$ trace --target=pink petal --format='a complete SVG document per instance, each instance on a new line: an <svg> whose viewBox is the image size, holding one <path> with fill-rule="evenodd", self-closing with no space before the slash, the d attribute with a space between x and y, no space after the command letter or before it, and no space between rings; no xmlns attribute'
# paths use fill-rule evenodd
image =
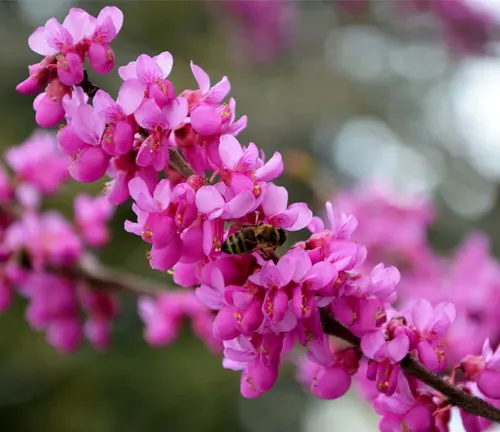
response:
<svg viewBox="0 0 500 432"><path fill-rule="evenodd" d="M175 267L174 272L173 279L176 284L185 287L190 287L196 285L199 281L193 266L192 264L184 263L178 263Z"/></svg>
<svg viewBox="0 0 500 432"><path fill-rule="evenodd" d="M411 431L418 432L426 432L432 429L434 424L433 419L433 414L430 408L423 405L417 405L411 409L408 413L406 413L402 419L402 424L406 425L407 429Z"/></svg>
<svg viewBox="0 0 500 432"><path fill-rule="evenodd" d="M361 349L364 355L371 359L376 359L377 354L382 347L384 346L385 342L384 333L380 330L375 330L365 334L361 339Z"/></svg>
<svg viewBox="0 0 500 432"><path fill-rule="evenodd" d="M311 392L316 396L320 398L329 400L338 398L344 395L349 390L351 383L351 376L340 367L334 367L332 368L320 371L313 381L311 388Z"/></svg>
<svg viewBox="0 0 500 432"><path fill-rule="evenodd" d="M71 8L67 16L63 22L63 26L69 31L73 38L75 44L79 42L84 38L92 35L95 25L94 21L92 16L85 11L79 8Z"/></svg>
<svg viewBox="0 0 500 432"><path fill-rule="evenodd" d="M434 349L430 343L426 341L420 341L417 346L418 355L421 362L428 368L432 371L437 373L441 371L445 365L439 361L438 357Z"/></svg>
<svg viewBox="0 0 500 432"><path fill-rule="evenodd" d="M230 169L234 169L238 163L243 154L240 144L236 138L231 135L224 135L220 137L219 154L221 160L226 167Z"/></svg>
<svg viewBox="0 0 500 432"><path fill-rule="evenodd" d="M166 123L170 129L174 128L178 126L184 122L188 114L189 109L187 100L182 97L178 97L163 108L163 112L166 119Z"/></svg>
<svg viewBox="0 0 500 432"><path fill-rule="evenodd" d="M288 198L288 194L287 190L283 187L279 187L272 183L268 183L266 192L265 196L261 204L263 210L266 216L270 217L276 214L281 213L285 211L287 207Z"/></svg>
<svg viewBox="0 0 500 432"><path fill-rule="evenodd" d="M162 111L154 101L150 99L145 99L140 107L135 111L134 116L138 124L144 128L149 130L153 130L156 126L165 124L165 119L164 115Z"/></svg>
<svg viewBox="0 0 500 432"><path fill-rule="evenodd" d="M93 145L97 145L100 140L100 136L98 133L98 127L93 107L89 105L85 104L77 107L75 116L72 123L72 127L79 138L88 144Z"/></svg>
<svg viewBox="0 0 500 432"><path fill-rule="evenodd" d="M30 36L28 39L28 43L31 50L38 54L45 56L53 55L58 52L58 49L49 45L46 38L45 27L41 26L36 29Z"/></svg>
<svg viewBox="0 0 500 432"><path fill-rule="evenodd" d="M45 27L45 33L48 45L58 50L64 52L73 45L73 39L69 31L65 28L58 22L56 18L51 18L46 22Z"/></svg>
<svg viewBox="0 0 500 432"><path fill-rule="evenodd" d="M115 27L111 18L109 17L104 17L101 19L98 18L96 24L97 24L93 34L93 40L99 43L108 43L115 39L117 33Z"/></svg>
<svg viewBox="0 0 500 432"><path fill-rule="evenodd" d="M401 361L408 353L410 343L409 339L405 334L401 334L391 341L388 342L386 346L388 355L391 360L396 363Z"/></svg>
<svg viewBox="0 0 500 432"><path fill-rule="evenodd" d="M210 89L206 95L206 101L212 103L218 104L224 100L229 93L231 88L228 78L224 76L221 81L217 83ZM203 94L204 93L202 89Z"/></svg>
<svg viewBox="0 0 500 432"><path fill-rule="evenodd" d="M325 230L325 227L323 221L318 217L312 217L311 221L307 227L310 232L313 233L319 233Z"/></svg>
<svg viewBox="0 0 500 432"><path fill-rule="evenodd" d="M114 145L114 149L113 155L123 155L129 153L132 149L134 141L134 131L131 125L128 121L121 121L115 124L115 128L113 134Z"/></svg>
<svg viewBox="0 0 500 432"><path fill-rule="evenodd" d="M146 183L143 179L139 177L135 177L129 181L128 186L129 192L131 197L135 200L138 205L139 209L146 212L157 212L158 208L153 198L150 193Z"/></svg>
<svg viewBox="0 0 500 432"><path fill-rule="evenodd" d="M191 61L190 65L191 67L192 72L195 78L202 93L202 94L206 94L210 88L210 78L202 68L196 65Z"/></svg>
<svg viewBox="0 0 500 432"><path fill-rule="evenodd" d="M58 72L58 76L62 83L68 86L79 84L83 79L83 64L79 55L70 52L65 55L65 61L67 66L64 68L58 67L57 72ZM59 61L58 64L59 67Z"/></svg>
<svg viewBox="0 0 500 432"><path fill-rule="evenodd" d="M293 218L295 220L292 225L288 226L283 225L283 227L288 229L290 231L297 231L302 229L306 227L310 222L313 216L312 212L305 203L294 203L288 207L287 212L294 215Z"/></svg>
<svg viewBox="0 0 500 432"><path fill-rule="evenodd" d="M247 127L247 117L248 116L244 115L234 123L226 127L225 131L229 134L236 136L243 130Z"/></svg>
<svg viewBox="0 0 500 432"><path fill-rule="evenodd" d="M262 167L256 170L255 175L256 180L261 181L266 181L264 182L270 181L276 178L282 174L283 170L283 165L281 153L275 152L271 159L265 163Z"/></svg>
<svg viewBox="0 0 500 432"><path fill-rule="evenodd" d="M65 113L63 108L61 102L53 99L47 96L47 94L42 93L40 98L37 97L35 100L36 104L36 113L35 117L36 123L40 126L50 128L58 125L64 118Z"/></svg>
<svg viewBox="0 0 500 432"><path fill-rule="evenodd" d="M240 384L240 391L242 396L248 399L252 399L261 396L263 392L257 390L257 389L253 383L253 378L248 375L246 371L242 373Z"/></svg>
<svg viewBox="0 0 500 432"><path fill-rule="evenodd" d="M155 61L149 56L145 54L143 54L138 57L137 62L137 76L140 82L146 85L154 83L158 79L162 79L162 71Z"/></svg>
<svg viewBox="0 0 500 432"><path fill-rule="evenodd" d="M158 65L161 69L163 73L163 78L167 78L170 74L173 66L173 58L171 54L167 51L165 51L154 57L153 58L153 59Z"/></svg>
<svg viewBox="0 0 500 432"><path fill-rule="evenodd" d="M250 212L254 208L255 204L255 198L252 192L248 191L244 191L236 196L224 206L224 215L225 219L238 218L242 217Z"/></svg>
<svg viewBox="0 0 500 432"><path fill-rule="evenodd" d="M123 22L124 17L122 11L118 8L114 6L107 6L102 9L99 14L97 18L97 23L103 22L109 17L112 21L113 25L115 29L115 34L117 34L121 29Z"/></svg>
<svg viewBox="0 0 500 432"><path fill-rule="evenodd" d="M434 331L438 335L442 336L446 333L448 329L455 320L456 316L456 309L452 302L443 302L436 305L434 309L434 323L430 326L429 331Z"/></svg>
<svg viewBox="0 0 500 432"><path fill-rule="evenodd" d="M230 340L240 335L240 331L236 327L236 319L232 310L228 307L222 307L219 311L213 323L213 333L214 337L220 340Z"/></svg>
<svg viewBox="0 0 500 432"><path fill-rule="evenodd" d="M157 249L153 246L151 250L150 261L151 268L162 271L166 271L172 268L178 261L182 253L182 243L179 236L172 236L170 243L166 247L161 249Z"/></svg>
<svg viewBox="0 0 500 432"><path fill-rule="evenodd" d="M195 201L197 207L199 212L204 214L208 214L224 206L225 202L222 196L214 186L203 186L197 191Z"/></svg>
<svg viewBox="0 0 500 432"><path fill-rule="evenodd" d="M165 179L162 179L155 188L153 196L155 202L159 204L159 206L162 210L166 210L170 202L171 192L171 186L169 180Z"/></svg>
<svg viewBox="0 0 500 432"><path fill-rule="evenodd" d="M117 102L122 108L125 115L130 115L136 112L139 107L144 99L144 95L145 89L143 84L139 80L135 79L129 79L122 84L119 90Z"/></svg>
<svg viewBox="0 0 500 432"><path fill-rule="evenodd" d="M118 73L120 77L124 81L132 79L137 79L136 66L136 61L131 61L133 62L129 62L126 66L122 66L118 68Z"/></svg>
<svg viewBox="0 0 500 432"><path fill-rule="evenodd" d="M71 176L76 180L80 182L92 182L101 178L105 173L108 167L109 159L108 155L99 147L87 147L80 152L73 163L69 168Z"/></svg>
<svg viewBox="0 0 500 432"><path fill-rule="evenodd" d="M136 160L136 164L141 167L148 167L152 165L156 162L157 156L157 152L153 151L151 147L153 144L153 137L150 136L142 143L137 155Z"/></svg>
<svg viewBox="0 0 500 432"><path fill-rule="evenodd" d="M321 340L315 340L311 341L307 355L307 358L311 361L326 368L327 368L333 365L333 355L328 345L328 340L326 337Z"/></svg>
<svg viewBox="0 0 500 432"><path fill-rule="evenodd" d="M102 90L98 90L96 93L92 102L93 107L95 112L100 114L102 113L106 110L113 107L115 104L114 100L113 100L109 94Z"/></svg>
<svg viewBox="0 0 500 432"><path fill-rule="evenodd" d="M102 74L106 74L110 72L114 67L115 61L115 57L113 52L109 45L104 43L91 43L88 53L90 65L93 70L97 73Z"/></svg>
<svg viewBox="0 0 500 432"><path fill-rule="evenodd" d="M218 290L213 287L203 284L195 290L195 294L197 299L203 304L209 308L213 310L218 310L222 307L223 303L222 293Z"/></svg>
<svg viewBox="0 0 500 432"><path fill-rule="evenodd" d="M278 377L278 365L270 365L268 366L259 360L257 359L251 362L250 362L247 368L249 376L251 377L254 384L257 390L264 392L269 391L274 385Z"/></svg>
<svg viewBox="0 0 500 432"><path fill-rule="evenodd" d="M494 370L488 369L484 369L477 379L477 384L480 391L485 395L493 399L500 399L500 372Z"/></svg>
<svg viewBox="0 0 500 432"><path fill-rule="evenodd" d="M417 301L412 305L411 312L412 319L413 323L419 331L425 331L430 323L434 316L434 311L431 305L427 300L422 299Z"/></svg>
<svg viewBox="0 0 500 432"><path fill-rule="evenodd" d="M222 121L220 114L213 107L208 105L202 104L194 109L190 114L191 124L195 132L201 135L208 136L216 134L219 131Z"/></svg>

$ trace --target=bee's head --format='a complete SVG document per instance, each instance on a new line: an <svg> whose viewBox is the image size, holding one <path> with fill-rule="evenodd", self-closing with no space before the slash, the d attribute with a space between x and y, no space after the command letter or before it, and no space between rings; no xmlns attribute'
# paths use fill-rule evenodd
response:
<svg viewBox="0 0 500 432"><path fill-rule="evenodd" d="M277 243L281 246L286 242L287 238L286 231L280 228L279 227L276 231L278 236Z"/></svg>

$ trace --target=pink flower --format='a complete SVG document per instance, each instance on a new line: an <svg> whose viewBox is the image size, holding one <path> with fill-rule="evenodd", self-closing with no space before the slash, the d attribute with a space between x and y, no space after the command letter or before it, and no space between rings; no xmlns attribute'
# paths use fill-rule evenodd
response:
<svg viewBox="0 0 500 432"><path fill-rule="evenodd" d="M161 109L169 102L175 98L175 90L173 84L167 79L173 67L173 56L168 52L164 52L152 58L145 54L140 55L137 60L119 68L118 72L120 76L125 82L122 86L122 92L123 96L131 106L139 107L145 98L153 99Z"/></svg>
<svg viewBox="0 0 500 432"><path fill-rule="evenodd" d="M271 389L274 385L278 376L278 369L283 341L282 336L268 333L261 336L255 336L251 340L243 336L224 342L224 357L223 366L235 370L243 370L241 385L241 392L244 397L250 398L255 397Z"/></svg>
<svg viewBox="0 0 500 432"><path fill-rule="evenodd" d="M295 327L296 323L296 319L289 309L289 298L284 288L290 283L294 274L296 263L296 256L289 256L285 255L275 264L271 261L266 261L259 272L254 273L249 277L249 281L266 289L266 292L262 306L262 312L267 319L276 325L281 325L290 326L289 331Z"/></svg>
<svg viewBox="0 0 500 432"><path fill-rule="evenodd" d="M109 6L102 9L93 23L94 27L89 43L88 55L92 69L98 73L103 74L109 73L114 68L114 54L109 45L109 42L113 41L121 29L123 22L123 13L117 7Z"/></svg>
<svg viewBox="0 0 500 432"><path fill-rule="evenodd" d="M5 156L6 161L13 170L19 180L31 184L40 194L49 195L56 193L69 176L68 172L69 158L60 154L57 150L57 143L56 138L53 134L43 131L37 131L30 136L22 145L10 148L6 151ZM50 175L46 175L49 170Z"/></svg>
<svg viewBox="0 0 500 432"><path fill-rule="evenodd" d="M106 197L93 197L86 195L78 195L74 202L74 206L75 220L77 225L81 231L84 239L90 246L97 247L102 247L109 241L109 231L107 225L114 213L114 207Z"/></svg>
<svg viewBox="0 0 500 432"><path fill-rule="evenodd" d="M277 186L272 183L268 183L266 190L261 206L265 216L269 223L275 226L283 228L290 231L296 231L305 228L310 222L312 218L312 213L305 203L295 203L287 207L288 199L288 193L284 187Z"/></svg>
<svg viewBox="0 0 500 432"><path fill-rule="evenodd" d="M166 345L172 343L179 335L184 314L180 303L181 299L174 294L165 293L160 295L155 299L144 297L140 298L138 303L139 311L139 315L146 325L145 336L146 341L152 346L156 347Z"/></svg>
<svg viewBox="0 0 500 432"><path fill-rule="evenodd" d="M308 355L309 360L320 366L312 380L311 387L311 392L318 397L324 399L335 399L344 395L350 387L351 383L351 376L357 372L359 365L359 360L361 356L359 350L355 348L348 348L344 350L332 351L328 341L328 337L324 336L322 340L317 340L312 342L309 348Z"/></svg>
<svg viewBox="0 0 500 432"><path fill-rule="evenodd" d="M82 246L80 240L74 231L72 226L58 213L54 211L49 211L40 215L32 212L24 214L22 219L9 226L5 238L5 244L7 248L13 251L26 250L30 256L32 266L36 269L41 269L45 264L49 264L57 266L70 266L74 264L80 256L82 251Z"/></svg>
<svg viewBox="0 0 500 432"><path fill-rule="evenodd" d="M169 141L171 130L176 127L184 121L188 112L188 107L187 102L183 97L178 97L162 109L151 99L146 99L135 113L135 118L138 124L147 131L149 135L143 142L139 150L136 161L138 166L145 167L152 165L156 171L161 171L167 167L169 159Z"/></svg>
<svg viewBox="0 0 500 432"><path fill-rule="evenodd" d="M137 129L135 122L128 117L135 111L136 107L131 106L125 95L123 90L124 84L120 90L117 103L106 93L99 90L94 97L93 104L98 116L101 116L105 120L105 125L100 138L100 144L107 153L113 156L126 154L131 151L134 141L134 135Z"/></svg>
<svg viewBox="0 0 500 432"><path fill-rule="evenodd" d="M415 326L419 340L417 347L418 355L421 362L427 367L434 372L441 372L446 366L446 354L443 347L442 339L455 320L456 312L454 305L448 302L444 302L437 305L433 308L431 304L423 299L414 303L411 308L411 322Z"/></svg>
<svg viewBox="0 0 500 432"><path fill-rule="evenodd" d="M70 168L70 173L77 181L84 182L92 182L97 180L104 175L108 167L110 156L101 148L101 142L106 126L106 117L93 106L86 104L81 104L74 109L71 113L71 124L64 129L71 127L71 130L67 130L59 136L60 145L64 148L75 148L74 153L75 153L73 162ZM77 140L73 140L76 135Z"/></svg>
<svg viewBox="0 0 500 432"><path fill-rule="evenodd" d="M426 432L432 430L434 423L433 418L433 414L436 408L430 397L422 396L415 397L406 378L402 375L398 384L398 391L391 396L380 395L373 403L374 410L382 416L379 426L380 432L391 432L399 430L410 430L413 432Z"/></svg>
<svg viewBox="0 0 500 432"><path fill-rule="evenodd" d="M198 103L204 103L210 105L216 105L221 103L225 99L229 92L231 87L228 78L224 76L221 80L212 87L211 84L210 78L206 72L200 67L196 65L191 61L191 70L199 87L199 91L195 100Z"/></svg>
<svg viewBox="0 0 500 432"><path fill-rule="evenodd" d="M65 95L66 95L70 92L69 87L65 86L59 79L55 78L48 85L45 92L39 94L33 101L33 107L36 113L35 118L38 125L46 128L57 126L64 118L65 113L62 105L62 101Z"/></svg>
<svg viewBox="0 0 500 432"><path fill-rule="evenodd" d="M488 340L486 340L484 345L482 354L484 365L475 380L480 391L487 396L494 399L500 399L500 345L494 353Z"/></svg>
<svg viewBox="0 0 500 432"><path fill-rule="evenodd" d="M410 340L403 328L398 330L392 339L387 341L384 335L386 333L380 329L378 329L364 335L361 340L361 348L364 355L371 359L378 361L385 359L387 359L392 363L399 363L408 354L410 347Z"/></svg>

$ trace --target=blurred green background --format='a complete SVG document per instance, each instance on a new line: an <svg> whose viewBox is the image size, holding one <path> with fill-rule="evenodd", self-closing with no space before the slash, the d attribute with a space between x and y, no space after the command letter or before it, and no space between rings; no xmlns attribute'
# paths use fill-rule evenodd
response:
<svg viewBox="0 0 500 432"><path fill-rule="evenodd" d="M434 197L441 216L431 235L438 249L448 250L472 227L484 228L492 237L496 251L500 250L498 183L500 176L500 125L497 115L500 92L500 66L494 41L487 57L451 56L436 20L429 16L398 15L390 6L391 1L373 2L370 9L355 16L339 13L333 1L278 1L282 14L294 17L287 45L268 62L255 62L255 54L263 47L249 42L244 28L236 21L227 19L227 2L199 1L175 1L75 2L68 0L0 1L0 143L4 148L22 142L35 128L32 98L16 94L15 85L27 76L27 66L40 58L29 50L26 40L34 28L53 15L62 20L70 7L79 6L94 14L107 4L119 6L125 14L124 27L113 45L118 65L127 63L143 52L153 56L166 49L175 56L172 78L177 90L196 87L188 66L191 59L208 71L214 83L224 74L230 78L239 115L248 114L250 126L239 137L243 143L253 140L269 154L278 149L289 159L293 149L298 149L290 174L279 181L290 189L290 199L306 201L316 209L339 188L360 181L384 180L405 193L423 193ZM212 355L185 330L179 343L164 349L150 349L142 339L142 326L135 314L135 299L124 297L109 352L96 353L87 346L71 357L60 355L45 343L43 336L32 332L23 318L24 302L19 298L12 309L0 317L0 430L7 432L109 432L162 431L275 432L354 430L376 430L373 413L360 409L353 396L336 402L311 401L293 380L293 369L285 370L276 388L259 400L245 401L239 394L239 374L221 369L221 359ZM113 244L100 253L104 263L169 282L169 278L149 270L145 257L145 244L122 230L123 222L131 213L124 207L116 215L113 226ZM98 193L103 184L86 186L70 183L61 195L47 203L71 215L71 197L78 191ZM97 84L115 96L120 82L115 74L92 77Z"/></svg>

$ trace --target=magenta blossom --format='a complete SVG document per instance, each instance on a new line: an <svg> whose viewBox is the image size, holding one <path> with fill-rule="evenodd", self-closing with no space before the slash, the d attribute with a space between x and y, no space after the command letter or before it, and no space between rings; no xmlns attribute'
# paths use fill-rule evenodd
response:
<svg viewBox="0 0 500 432"><path fill-rule="evenodd" d="M446 366L446 355L442 339L455 320L456 312L454 305L448 302L444 302L437 305L433 308L431 304L425 300L421 300L414 303L411 308L411 322L415 327L419 341L416 347L420 361L430 369L435 372L442 371Z"/></svg>
<svg viewBox="0 0 500 432"><path fill-rule="evenodd" d="M14 171L18 179L31 185L41 194L46 195L51 195L58 191L62 185L69 177L68 171L69 159L57 151L57 143L56 138L53 134L42 131L37 131L28 138L21 146L10 148L5 154L5 158L8 164ZM47 170L51 172L47 176Z"/></svg>
<svg viewBox="0 0 500 432"><path fill-rule="evenodd" d="M416 432L426 432L432 430L434 423L433 414L436 409L431 397L423 396L415 396L406 378L401 377L398 386L398 390L393 396L380 395L373 403L375 411L380 414L382 418L379 424L379 430L382 432L409 431Z"/></svg>
<svg viewBox="0 0 500 432"><path fill-rule="evenodd" d="M122 92L124 97L130 105L138 108L145 98L153 99L161 109L169 102L175 98L175 90L173 84L167 79L173 67L173 56L168 52L164 52L152 58L145 54L140 55L137 60L119 68L118 72L120 76L125 82L122 86Z"/></svg>
<svg viewBox="0 0 500 432"><path fill-rule="evenodd" d="M290 231L294 231L302 229L308 225L312 218L312 213L305 203L296 203L288 206L288 191L283 187L277 186L270 182L267 186L265 195L261 205L264 214L268 222L272 225L286 229Z"/></svg>
<svg viewBox="0 0 500 432"><path fill-rule="evenodd" d="M75 198L74 205L75 221L81 232L86 243L94 247L103 247L109 240L109 232L107 224L113 215L115 210L113 206L106 197L101 196L96 198L86 195L80 195Z"/></svg>
<svg viewBox="0 0 500 432"><path fill-rule="evenodd" d="M181 124L185 119L188 113L188 105L186 99L179 96L161 109L152 99L146 99L135 113L135 118L138 124L147 131L148 135L144 140L138 152L136 161L138 165L142 167L153 166L156 171L161 171L168 165L169 157L169 142L171 130Z"/></svg>

